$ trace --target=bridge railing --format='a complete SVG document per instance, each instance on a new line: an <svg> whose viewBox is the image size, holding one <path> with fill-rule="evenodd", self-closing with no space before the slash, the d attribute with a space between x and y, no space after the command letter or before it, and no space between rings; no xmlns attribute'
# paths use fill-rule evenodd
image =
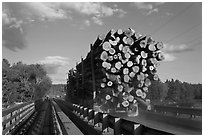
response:
<svg viewBox="0 0 204 137"><path fill-rule="evenodd" d="M200 121L183 118L179 118L171 116L162 116L162 114L158 113L147 112L146 119L147 120L149 121L148 115L152 118L152 122L159 124L157 125L151 124L151 122L147 124L145 121L137 120L133 117L134 118L129 118L125 116L123 116L119 114L108 114L94 111L92 108L88 108L81 105L73 104L73 108L72 109L75 114L89 121L93 121L94 126L99 126L101 122L102 126L102 131L103 133L107 133L110 127L111 128L112 128L114 132L114 135L118 135L125 134L129 135L134 134L139 134L139 135L149 131L153 131L154 133L161 134L167 134L165 135L174 134L201 134L202 130L202 128L201 130L202 125ZM188 113L195 115L200 115L200 110L198 114L198 112L194 113L196 112ZM180 114L185 112L183 108L183 111L175 111L180 113ZM155 122L155 121L159 121L160 122ZM168 127L170 128L166 128L166 126Z"/></svg>
<svg viewBox="0 0 204 137"><path fill-rule="evenodd" d="M156 112L160 112L164 114L168 113L172 113L176 115L176 116L180 116L178 115L182 114L190 115L191 118L198 116L202 116L202 109L196 108L191 108L181 107L169 106L165 106L155 105L154 107L154 111Z"/></svg>
<svg viewBox="0 0 204 137"><path fill-rule="evenodd" d="M22 121L31 115L35 108L34 103L35 102L29 102L21 104L20 104L10 108L6 109L2 111L2 134L4 135L9 133L15 126L16 125L20 122Z"/></svg>
<svg viewBox="0 0 204 137"><path fill-rule="evenodd" d="M109 127L113 129L114 133L114 135L119 135L123 134L130 135L141 135L143 131L146 127L143 125L139 123L131 121L115 116L105 113L100 112L96 112L91 108L84 107L80 105L74 104L73 105L73 111L76 115L81 116L89 121L93 121L94 126L99 126L99 123L103 124L102 125L102 131L103 133L107 133L109 131ZM165 133L168 134L170 133Z"/></svg>

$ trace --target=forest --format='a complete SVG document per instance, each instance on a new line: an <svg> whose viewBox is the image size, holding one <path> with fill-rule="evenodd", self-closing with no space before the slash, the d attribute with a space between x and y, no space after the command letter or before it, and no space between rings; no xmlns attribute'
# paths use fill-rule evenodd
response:
<svg viewBox="0 0 204 137"><path fill-rule="evenodd" d="M177 105L189 107L195 105L196 101L201 101L202 99L202 84L193 84L185 82L182 82L178 80L170 79L172 80L166 80L165 82L157 81L152 82L152 84L149 88L149 93L148 95L151 100L156 103L158 103L164 105Z"/></svg>
<svg viewBox="0 0 204 137"><path fill-rule="evenodd" d="M51 97L63 97L66 95L66 91L65 87L66 89L66 84L52 84L52 86L49 91L48 96Z"/></svg>
<svg viewBox="0 0 204 137"><path fill-rule="evenodd" d="M21 62L18 62L11 65L7 59L3 59L2 62L2 107L4 108L12 105L16 103L32 101L40 99L44 97L52 86L52 82L50 78L48 77L47 73L41 64L32 64L28 65Z"/></svg>

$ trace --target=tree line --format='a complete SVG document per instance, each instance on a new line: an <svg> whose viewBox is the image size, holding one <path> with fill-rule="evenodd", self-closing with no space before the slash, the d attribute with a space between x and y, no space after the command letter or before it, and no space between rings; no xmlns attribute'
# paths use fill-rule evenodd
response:
<svg viewBox="0 0 204 137"><path fill-rule="evenodd" d="M6 106L11 105L17 102L25 102L29 101L36 100L43 98L49 90L52 85L52 80L48 77L47 73L44 68L43 65L37 64L32 64L28 65L21 62L14 63L12 66L7 59L3 59L2 62L2 103L3 107L8 107Z"/></svg>
<svg viewBox="0 0 204 137"><path fill-rule="evenodd" d="M178 80L170 79L172 80L166 80L165 82L157 81L153 81L151 86L149 88L149 92L148 96L151 100L156 101L157 101L163 104L168 103L172 103L183 106L192 106L194 102L194 100L199 99L201 100L202 98L202 84L193 84L185 82L182 82Z"/></svg>
<svg viewBox="0 0 204 137"><path fill-rule="evenodd" d="M65 91L66 91L65 87L66 89L66 84L53 84L49 91L49 96L51 97L55 97L59 96L64 97L66 93Z"/></svg>

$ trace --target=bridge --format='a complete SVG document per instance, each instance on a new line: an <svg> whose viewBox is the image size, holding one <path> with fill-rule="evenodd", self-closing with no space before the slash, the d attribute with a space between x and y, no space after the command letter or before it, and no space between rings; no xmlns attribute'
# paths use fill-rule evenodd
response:
<svg viewBox="0 0 204 137"><path fill-rule="evenodd" d="M154 106L154 109L150 111L139 109L139 115L134 117L130 117L122 113L103 113L95 111L93 108L88 108L78 104L73 104L68 102L63 99L57 98L47 98L44 100L40 100L33 102L28 102L20 104L2 111L2 134L5 135L135 135L133 134L140 135L202 135L202 109L192 108L175 107L161 106Z"/></svg>

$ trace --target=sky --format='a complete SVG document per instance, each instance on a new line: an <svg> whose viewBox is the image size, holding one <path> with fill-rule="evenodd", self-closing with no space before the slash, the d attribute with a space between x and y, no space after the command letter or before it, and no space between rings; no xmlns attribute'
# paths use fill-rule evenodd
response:
<svg viewBox="0 0 204 137"><path fill-rule="evenodd" d="M11 64L21 61L26 64L33 64L37 63L44 64L48 74L51 78L54 84L65 84L66 82L67 74L70 69L75 67L76 63L80 61L82 56L84 58L90 50L90 44L95 42L98 35L107 33L110 29L125 29L132 28L136 31L144 35L150 35L156 41L160 41L164 43L163 53L164 51L165 60L161 62L159 67L157 68L159 77L163 82L167 79L177 79L184 82L195 83L202 83L202 3L196 2L193 3L189 2L144 2L97 2L95 3L91 2L79 3L81 2L43 3L38 2L32 3L22 3L18 2L14 3L4 3L2 5L2 58L8 59Z"/></svg>

